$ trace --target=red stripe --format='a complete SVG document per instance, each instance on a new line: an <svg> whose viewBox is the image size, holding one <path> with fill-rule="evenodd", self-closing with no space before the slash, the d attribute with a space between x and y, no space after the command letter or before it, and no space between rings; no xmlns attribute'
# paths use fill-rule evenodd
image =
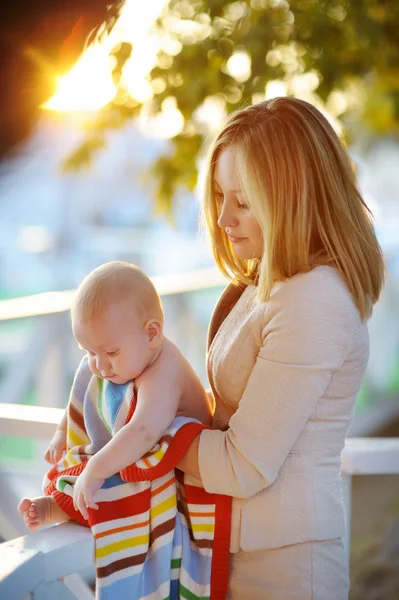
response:
<svg viewBox="0 0 399 600"><path fill-rule="evenodd" d="M125 424L129 422L131 419L135 411L137 403L137 399L135 395L133 394L129 408L128 414L126 418Z"/></svg>
<svg viewBox="0 0 399 600"><path fill-rule="evenodd" d="M89 523L83 516L79 511L75 510L72 497L62 492L55 490L52 495L57 505L73 520L82 525L89 527Z"/></svg>
<svg viewBox="0 0 399 600"><path fill-rule="evenodd" d="M53 493L56 489L56 483L59 477L65 475L75 476L79 476L82 471L84 470L86 461L68 468L60 472L57 471L56 466L52 467L48 473L47 477L50 481L50 482L44 491L45 495L53 495Z"/></svg>
<svg viewBox="0 0 399 600"><path fill-rule="evenodd" d="M152 480L163 476L176 467L182 458L193 440L203 429L212 429L200 423L187 423L178 430L173 438L162 459L158 464L148 469L143 469L139 468L134 464L122 470L120 474L124 481L139 481Z"/></svg>
<svg viewBox="0 0 399 600"><path fill-rule="evenodd" d="M200 505L216 504L218 499L219 495L209 493L202 487L191 486L185 483L185 499L188 504L202 504Z"/></svg>
<svg viewBox="0 0 399 600"><path fill-rule="evenodd" d="M99 508L97 510L93 509L88 509L90 526L92 526L96 524L117 519L130 517L139 514L149 512L151 493L149 488L136 494L133 493L125 498L113 500L108 502L99 502L98 504Z"/></svg>
<svg viewBox="0 0 399 600"><path fill-rule="evenodd" d="M231 519L232 497L223 495L217 495L216 507L215 530L212 556L211 579L211 586L210 597L214 600L225 600L227 594L229 577L230 541Z"/></svg>

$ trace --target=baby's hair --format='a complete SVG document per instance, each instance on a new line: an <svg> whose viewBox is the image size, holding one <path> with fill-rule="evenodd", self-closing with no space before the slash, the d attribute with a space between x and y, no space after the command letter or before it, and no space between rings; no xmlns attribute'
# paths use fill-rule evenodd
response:
<svg viewBox="0 0 399 600"><path fill-rule="evenodd" d="M159 295L149 277L137 266L131 263L120 261L114 261L101 265L86 276L77 289L71 310L72 320L77 313L84 322L88 322L103 311L106 307L117 302L127 304L131 303L132 311L145 321L152 318L157 319L163 324L164 315Z"/></svg>

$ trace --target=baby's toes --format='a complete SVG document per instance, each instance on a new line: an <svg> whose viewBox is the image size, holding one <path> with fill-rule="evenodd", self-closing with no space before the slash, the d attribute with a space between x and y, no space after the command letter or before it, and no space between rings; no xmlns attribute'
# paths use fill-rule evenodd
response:
<svg viewBox="0 0 399 600"><path fill-rule="evenodd" d="M27 511L27 517L28 517L30 521L34 522L38 521L38 513L36 505L32 502L28 510Z"/></svg>
<svg viewBox="0 0 399 600"><path fill-rule="evenodd" d="M32 501L28 498L24 498L19 502L18 506L18 510L21 516L25 516L29 510L32 504Z"/></svg>

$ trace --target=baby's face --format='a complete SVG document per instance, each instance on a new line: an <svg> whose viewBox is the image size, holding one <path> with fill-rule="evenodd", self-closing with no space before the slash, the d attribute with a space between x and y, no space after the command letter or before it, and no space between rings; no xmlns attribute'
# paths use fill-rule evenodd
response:
<svg viewBox="0 0 399 600"><path fill-rule="evenodd" d="M100 314L94 317L88 322L84 322L75 314L72 325L74 336L80 347L87 352L89 367L93 374L104 379L108 379L114 383L123 384L138 377L148 365L151 359L148 335L139 320L131 311L126 311L119 303L102 310Z"/></svg>

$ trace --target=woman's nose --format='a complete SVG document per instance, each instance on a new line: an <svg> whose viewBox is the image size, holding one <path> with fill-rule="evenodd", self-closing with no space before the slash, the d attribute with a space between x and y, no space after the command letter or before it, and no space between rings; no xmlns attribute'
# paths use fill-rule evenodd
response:
<svg viewBox="0 0 399 600"><path fill-rule="evenodd" d="M221 207L221 211L217 222L219 227L224 228L229 227L233 227L238 224L237 223L237 219L233 213L228 207L225 201Z"/></svg>

